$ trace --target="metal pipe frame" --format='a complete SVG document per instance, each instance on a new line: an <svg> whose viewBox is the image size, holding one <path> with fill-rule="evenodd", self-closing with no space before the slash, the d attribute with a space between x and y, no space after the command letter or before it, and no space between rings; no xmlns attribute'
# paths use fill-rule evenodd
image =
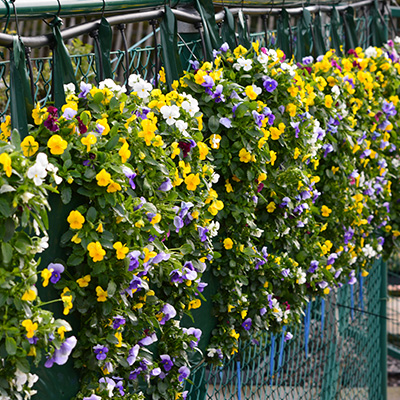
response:
<svg viewBox="0 0 400 400"><path fill-rule="evenodd" d="M154 10L111 16L107 18L111 26L115 25L155 20L163 18L164 12L162 7ZM63 39L67 40L85 34L89 33L99 28L100 21L98 20L65 29L61 32ZM234 8L230 9L233 15L237 15L240 11L247 15L258 16L274 14L279 14L283 8L273 8L269 7L257 8L247 8ZM53 34L49 34L33 37L20 37L25 46L33 48L47 46L51 45ZM173 12L178 20L195 25L201 23L200 15L191 13L182 10L172 9ZM303 12L304 8L313 13L320 11L328 13L332 10L332 7L323 5L313 5L315 6L288 8L285 10L291 15L299 15ZM372 4L374 0L364 0L359 2L336 6L337 11L343 11L350 7L362 7ZM13 42L13 35L0 33L0 46L10 47ZM224 19L225 11L216 12L215 18L217 23Z"/></svg>

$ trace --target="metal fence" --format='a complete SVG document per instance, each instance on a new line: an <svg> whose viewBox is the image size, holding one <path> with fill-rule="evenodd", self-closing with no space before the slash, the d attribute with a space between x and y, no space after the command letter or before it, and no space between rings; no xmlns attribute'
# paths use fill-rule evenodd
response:
<svg viewBox="0 0 400 400"><path fill-rule="evenodd" d="M304 323L292 330L288 328L293 334L293 339L285 341L285 333L276 336L265 333L249 342L241 343L238 355L225 363L223 367L215 367L199 366L192 378L194 385L188 387L190 400L286 399L291 400L303 399L312 400L384 400L386 396L386 348L381 346L386 334L386 317L382 309L385 304L385 283L386 264L378 260L373 266L368 277L360 279L354 286L346 285L332 292L325 301L318 298L313 300L305 311Z"/></svg>
<svg viewBox="0 0 400 400"><path fill-rule="evenodd" d="M388 338L388 354L393 357L400 359L400 254L395 254L390 261L388 273L388 297L387 310L388 322L387 326Z"/></svg>
<svg viewBox="0 0 400 400"><path fill-rule="evenodd" d="M237 17L241 12L245 18L245 28L244 33L255 32L249 35L249 40L259 40L261 44L269 48L275 48L277 44L277 32L276 28L281 9L273 5L263 9L253 8L232 9L232 13ZM51 98L51 84L52 80L51 59L47 57L41 57L32 59L34 103L38 101L43 104ZM155 73L155 48L148 46L141 48L139 42L131 46L129 50L129 73L139 73L145 78L151 79ZM371 40L372 22L372 16L368 11L371 6L372 2L368 0L352 4L355 11L355 27L357 34L358 45L364 48L368 46ZM75 69L75 74L78 80L95 81L96 67L93 53L75 55L72 50L71 56ZM9 113L10 106L9 85L9 61L1 61L0 66L0 120ZM289 17L287 32L293 55L297 57L298 21L302 16L303 8L288 9ZM320 13L322 24L321 33L326 49L330 46L331 18L331 6L319 5L306 8L315 13ZM115 80L123 84L126 79L125 53L118 49L112 53L112 65ZM201 54L203 45L198 34L198 40L192 40L187 43L180 41L178 50L186 54L181 58L185 63L184 68L189 68L188 59L192 58L194 54ZM345 42L345 24L339 26L337 31L340 41ZM216 13L216 21L220 23L224 17L224 12ZM184 12L177 13L182 20L189 20L188 15L184 16ZM347 5L342 6L338 5L336 9L346 10ZM153 32L146 36L147 42L152 39ZM158 57L162 52L161 47L157 46ZM386 19L388 28L395 26ZM311 39L310 52L313 52L313 41ZM311 29L315 28L315 21L311 21ZM136 25L140 18L139 16L135 21ZM240 43L240 37L237 37L237 42ZM160 43L158 38L155 43ZM199 33L202 29L198 27ZM197 19L193 17L193 22Z"/></svg>

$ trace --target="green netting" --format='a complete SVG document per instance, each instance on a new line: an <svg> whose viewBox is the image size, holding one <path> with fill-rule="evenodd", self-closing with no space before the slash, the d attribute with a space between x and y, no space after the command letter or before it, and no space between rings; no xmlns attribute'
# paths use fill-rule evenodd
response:
<svg viewBox="0 0 400 400"><path fill-rule="evenodd" d="M201 364L191 377L195 385L188 385L189 394L188 398L192 400L274 399L343 400L381 400L385 398L383 385L384 381L380 367L382 352L380 345L381 335L384 331L385 319L380 316L381 298L381 274L387 271L384 263L376 262L368 276L352 286L346 285L332 292L325 301L318 298L313 300L305 311L305 323L292 330L288 328L293 334L293 339L284 342L284 333L275 337L267 332L255 338L251 342L241 343L238 354L230 360L225 362L223 367L209 367Z"/></svg>

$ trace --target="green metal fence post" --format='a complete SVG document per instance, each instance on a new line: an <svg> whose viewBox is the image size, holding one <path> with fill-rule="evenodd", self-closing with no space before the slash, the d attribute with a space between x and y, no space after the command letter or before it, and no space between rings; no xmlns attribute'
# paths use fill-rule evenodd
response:
<svg viewBox="0 0 400 400"><path fill-rule="evenodd" d="M380 322L380 349L381 353L380 364L382 384L381 390L382 400L387 400L387 318L386 320L387 312L387 300L388 296L387 291L387 266L385 261L381 260L381 276L380 299L380 314L381 318L379 318Z"/></svg>

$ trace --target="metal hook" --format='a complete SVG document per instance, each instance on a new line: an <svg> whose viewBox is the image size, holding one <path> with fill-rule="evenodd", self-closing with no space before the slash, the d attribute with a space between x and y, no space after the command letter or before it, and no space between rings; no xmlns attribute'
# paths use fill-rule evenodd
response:
<svg viewBox="0 0 400 400"><path fill-rule="evenodd" d="M7 16L6 23L4 28L3 33L6 33L8 26L10 18L10 8L9 4L6 0L2 0L5 5L7 9Z"/></svg>
<svg viewBox="0 0 400 400"><path fill-rule="evenodd" d="M18 37L19 38L20 38L20 34L18 20L17 12L15 4L15 0L11 0L11 2L13 6L14 13L16 25L16 29Z"/></svg>
<svg viewBox="0 0 400 400"><path fill-rule="evenodd" d="M61 5L60 0L57 0L58 6L58 11L56 15L58 18L61 12Z"/></svg>
<svg viewBox="0 0 400 400"><path fill-rule="evenodd" d="M106 5L106 1L104 0L103 0L102 13L101 18L103 19L104 17Z"/></svg>

